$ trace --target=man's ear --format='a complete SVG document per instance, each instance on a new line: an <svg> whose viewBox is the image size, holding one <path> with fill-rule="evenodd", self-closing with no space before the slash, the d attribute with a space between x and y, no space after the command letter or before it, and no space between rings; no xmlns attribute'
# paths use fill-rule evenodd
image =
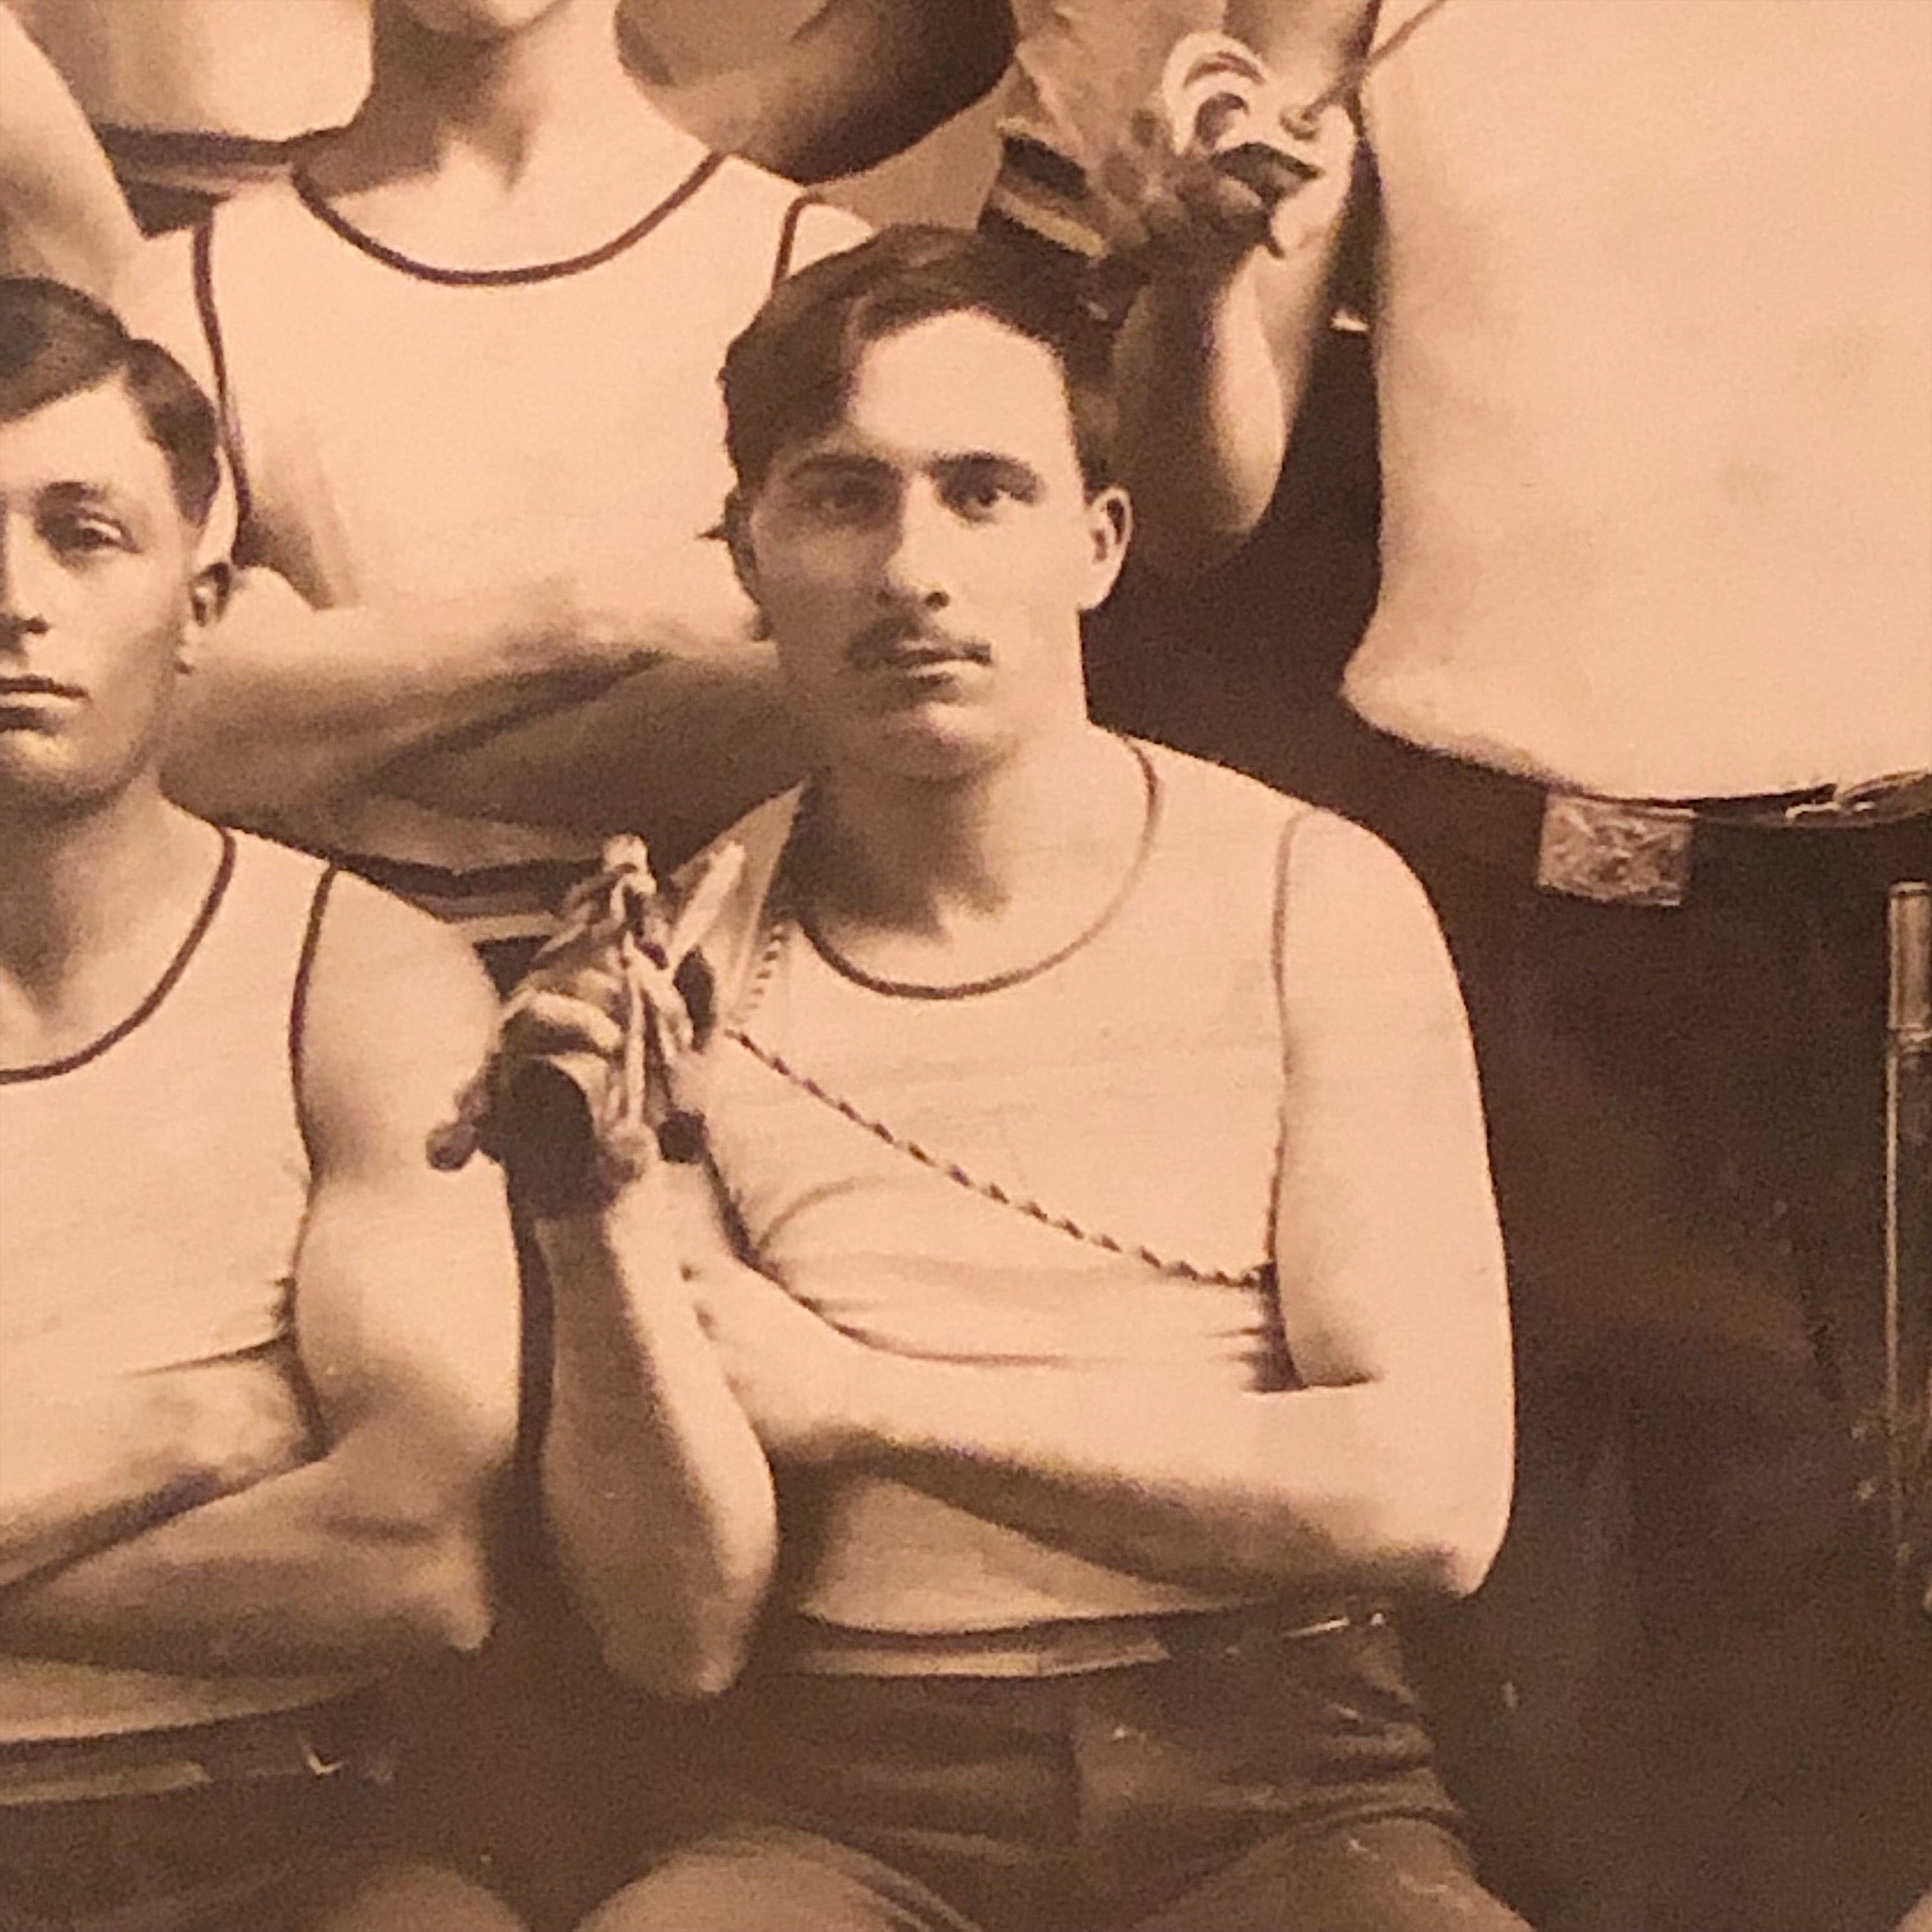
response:
<svg viewBox="0 0 1932 1932"><path fill-rule="evenodd" d="M769 636L759 594L757 569L750 533L750 505L742 490L734 489L728 497L720 522L707 534L716 537L727 544L736 579L759 612L754 635L761 639Z"/></svg>
<svg viewBox="0 0 1932 1932"><path fill-rule="evenodd" d="M181 670L190 670L202 634L216 623L227 607L233 587L233 569L225 555L201 564L190 581L188 590L190 620L177 650L177 663Z"/></svg>
<svg viewBox="0 0 1932 1932"><path fill-rule="evenodd" d="M1124 566L1132 535L1133 520L1131 501L1125 489L1111 485L1093 493L1087 503L1091 551L1088 583L1079 607L1084 612L1097 609L1111 594Z"/></svg>

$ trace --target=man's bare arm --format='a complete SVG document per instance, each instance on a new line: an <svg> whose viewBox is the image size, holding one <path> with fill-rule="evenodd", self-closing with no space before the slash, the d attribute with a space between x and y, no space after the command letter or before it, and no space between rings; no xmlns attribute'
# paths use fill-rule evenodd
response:
<svg viewBox="0 0 1932 1932"><path fill-rule="evenodd" d="M0 1398L0 1588L105 1549L182 1512L281 1472L302 1458L308 1423L282 1365L262 1354L120 1377L51 1400L35 1394L32 1364L18 1357L4 1365L9 1385Z"/></svg>
<svg viewBox="0 0 1932 1932"><path fill-rule="evenodd" d="M805 760L769 645L748 641L729 649L663 659L625 678L594 699L575 702L479 733L461 743L432 744L385 767L376 781L382 791L441 809L518 823L555 826L597 837L631 831L647 837L658 860L675 865L752 807L800 778Z"/></svg>
<svg viewBox="0 0 1932 1932"><path fill-rule="evenodd" d="M555 1394L544 1450L543 1490L558 1563L598 1636L607 1661L619 1676L664 1698L706 1697L727 1688L741 1670L776 1567L778 1531L774 1489L764 1452L701 1328L677 1250L669 1189L700 1176L658 1168L608 1211L541 1223L538 1239L556 1291Z"/></svg>
<svg viewBox="0 0 1932 1932"><path fill-rule="evenodd" d="M1137 544L1142 558L1171 572L1200 569L1225 558L1257 525L1273 495L1320 333L1329 319L1336 252L1353 166L1353 130L1343 109L1333 106L1320 118L1309 152L1321 174L1281 202L1269 246L1234 248L1212 217L1182 224L1156 258L1156 271L1128 316L1120 341L1125 463L1137 513ZM1366 26L1364 0L1230 0L1228 30L1254 49L1288 101L1307 104L1321 97L1359 50Z"/></svg>
<svg viewBox="0 0 1932 1932"><path fill-rule="evenodd" d="M400 757L529 716L580 704L666 652L694 648L700 641L670 612L617 614L593 607L578 587L560 579L517 584L464 595L388 601L317 611L271 571L242 572L227 611L200 642L193 676L183 687L164 776L170 794L193 811L225 821L273 830L285 813L323 798L383 788L377 776ZM460 775L460 756L441 768Z"/></svg>
<svg viewBox="0 0 1932 1932"><path fill-rule="evenodd" d="M61 78L13 13L0 3L0 274L45 276L82 290L105 302L112 299L125 262L141 244L141 235L94 133Z"/></svg>
<svg viewBox="0 0 1932 1932"><path fill-rule="evenodd" d="M551 1176L526 1176L529 1202L554 1297L553 1401L543 1446L543 1484L555 1555L616 1673L664 1697L704 1695L722 1689L738 1673L773 1570L777 1537L775 1499L765 1455L701 1330L683 1267L684 1245L729 1249L705 1171L664 1164L651 1148L649 1163L614 1193ZM566 1063L594 1087L621 1076L631 1008L624 973L608 949L586 936L544 958L515 994L490 1071L492 1129L507 1139L506 1159L536 1133L549 1163L567 1174L581 1123L561 1119L516 1128L500 1117L532 1064Z"/></svg>
<svg viewBox="0 0 1932 1932"><path fill-rule="evenodd" d="M382 790L376 776L396 760L428 748L480 741L490 727L580 704L659 658L717 653L748 630L748 619L722 547L693 538L681 555L633 566L514 578L457 593L386 595L328 608L314 608L271 566L241 570L225 612L197 643L195 673L181 688L165 776L170 795L202 815L274 833L315 803ZM162 342L214 394L214 358L194 301L192 238L174 233L143 244L122 273L118 298L128 325ZM234 493L226 481L210 517L204 548L217 555L235 527ZM446 779L462 774L459 756L438 768Z"/></svg>
<svg viewBox="0 0 1932 1932"><path fill-rule="evenodd" d="M1078 1554L1133 1573L1215 1590L1351 1587L1473 1589L1494 1555L1507 1515L1513 1457L1509 1349L1500 1242L1490 1192L1475 1070L1453 975L1421 890L1384 848L1341 821L1319 819L1298 833L1283 951L1290 1084L1277 1262L1284 1327L1302 1389L1235 1394L1183 1373L993 1369L905 1359L847 1340L748 1268L701 1279L700 1302L733 1383L774 1459L855 1468L897 1478Z"/></svg>
<svg viewBox="0 0 1932 1932"><path fill-rule="evenodd" d="M984 95L1003 75L1014 48L1015 29L1009 0L827 0L776 52L754 65L660 89L658 97L666 111L715 147L734 152L794 181L813 182L856 173L897 153Z"/></svg>
<svg viewBox="0 0 1932 1932"><path fill-rule="evenodd" d="M517 1316L515 1270L499 1182L487 1169L444 1176L427 1166L423 1139L485 1049L494 1007L479 969L454 936L351 877L337 880L316 955L303 1039L304 1114L316 1176L297 1262L296 1321L298 1351L325 1427L319 1457L0 1596L0 1649L181 1672L296 1671L379 1667L413 1654L479 1644L490 1622L483 1532L486 1501L507 1459L514 1423Z"/></svg>

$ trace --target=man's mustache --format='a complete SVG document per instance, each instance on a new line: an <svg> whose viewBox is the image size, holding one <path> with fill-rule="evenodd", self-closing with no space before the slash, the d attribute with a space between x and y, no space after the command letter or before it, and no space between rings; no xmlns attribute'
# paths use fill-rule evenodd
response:
<svg viewBox="0 0 1932 1932"><path fill-rule="evenodd" d="M916 617L897 615L883 618L864 630L848 643L844 658L852 669L868 670L908 663L961 661L989 666L993 660L991 647L980 640L957 638Z"/></svg>

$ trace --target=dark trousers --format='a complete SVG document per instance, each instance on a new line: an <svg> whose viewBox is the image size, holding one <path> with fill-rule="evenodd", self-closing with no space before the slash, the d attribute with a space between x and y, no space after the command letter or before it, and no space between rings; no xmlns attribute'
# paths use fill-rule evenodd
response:
<svg viewBox="0 0 1932 1932"><path fill-rule="evenodd" d="M424 1863L402 1849L390 1828L386 1796L354 1779L279 1779L221 1785L158 1796L0 1808L0 1932L518 1932L517 1921L487 1895L454 1872Z"/></svg>
<svg viewBox="0 0 1932 1932"><path fill-rule="evenodd" d="M1249 1619L1238 1631L1212 1619L1173 1620L1180 1636L1166 1663L1044 1679L770 1676L750 1680L717 1711L719 1747L734 1787L721 1826L593 1914L584 1932L871 1932L875 1927L935 1932L1525 1932L1475 1882L1439 1784L1392 1631L1383 1621L1293 1638Z"/></svg>
<svg viewBox="0 0 1932 1932"><path fill-rule="evenodd" d="M1426 883L1456 956L1477 1044L1511 1278L1521 1400L1517 1509L1496 1573L1472 1604L1438 1620L1421 1647L1453 1782L1532 1912L1583 1932L1851 1932L1888 1925L1932 1866L1932 1687L1923 1632L1888 1619L1883 1527L1869 1498L1878 1469L1885 888L1895 878L1932 877L1932 819L1852 828L1699 822L1683 905L1599 904L1536 887L1542 799L1537 787L1406 747L1343 716L1325 747L1343 805L1397 846Z"/></svg>

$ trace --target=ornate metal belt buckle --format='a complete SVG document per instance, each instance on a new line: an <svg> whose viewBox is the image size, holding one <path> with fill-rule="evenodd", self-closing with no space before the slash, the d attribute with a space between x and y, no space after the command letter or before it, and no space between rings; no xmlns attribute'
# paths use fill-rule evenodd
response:
<svg viewBox="0 0 1932 1932"><path fill-rule="evenodd" d="M1669 908L1682 904L1688 892L1695 812L1687 808L1645 805L1551 791L1545 798L1536 879L1538 888L1601 903Z"/></svg>

